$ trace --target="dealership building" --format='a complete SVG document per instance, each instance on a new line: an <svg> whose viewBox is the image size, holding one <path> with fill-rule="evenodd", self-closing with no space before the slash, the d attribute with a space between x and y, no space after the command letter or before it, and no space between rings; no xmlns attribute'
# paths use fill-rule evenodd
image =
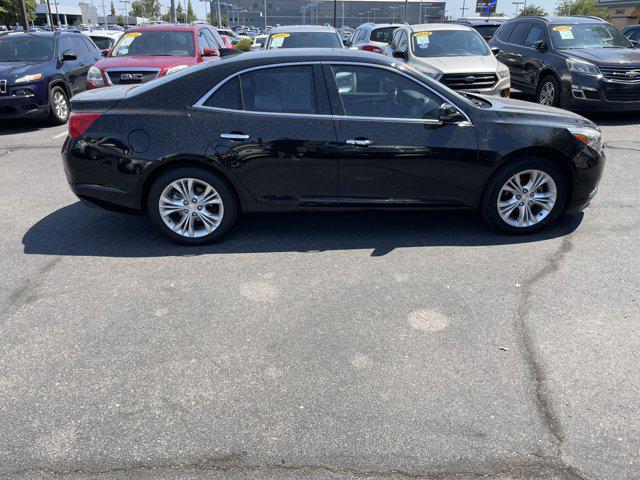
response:
<svg viewBox="0 0 640 480"><path fill-rule="evenodd" d="M620 28L627 25L636 24L640 23L640 0L599 0L597 5L602 8L606 8L611 19L610 21L615 27Z"/></svg>
<svg viewBox="0 0 640 480"><path fill-rule="evenodd" d="M308 2L297 0L266 0L266 25L301 25L328 24L333 25L334 13L334 0L321 0ZM336 13L337 27L346 26L356 27L361 24L368 21L379 23L398 23L404 20L405 1L401 0L338 0ZM222 17L227 17L231 25L239 23L245 25L264 26L265 22L264 16L265 0L235 0L233 4L220 1ZM440 22L446 19L445 2L431 2L416 0L408 0L407 5L407 22L411 24ZM217 15L217 1L211 3L214 19Z"/></svg>

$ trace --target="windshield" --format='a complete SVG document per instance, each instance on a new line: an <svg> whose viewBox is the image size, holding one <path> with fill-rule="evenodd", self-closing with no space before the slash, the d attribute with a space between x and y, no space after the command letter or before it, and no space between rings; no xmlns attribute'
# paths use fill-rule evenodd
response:
<svg viewBox="0 0 640 480"><path fill-rule="evenodd" d="M194 44L193 33L190 31L155 31L133 32L124 34L114 48L110 55L111 57L134 56L183 56L185 57L194 56Z"/></svg>
<svg viewBox="0 0 640 480"><path fill-rule="evenodd" d="M372 41L384 43L390 43L393 32L399 27L390 27L378 28L371 31L370 40Z"/></svg>
<svg viewBox="0 0 640 480"><path fill-rule="evenodd" d="M269 37L266 49L287 48L343 48L342 43L338 35L332 32L293 32L289 33L275 33Z"/></svg>
<svg viewBox="0 0 640 480"><path fill-rule="evenodd" d="M494 36L496 30L498 29L499 25L477 25L472 27L486 39L491 38Z"/></svg>
<svg viewBox="0 0 640 480"><path fill-rule="evenodd" d="M113 44L113 40L111 38L105 37L99 37L91 36L91 38L99 49L102 50L106 50L110 49Z"/></svg>
<svg viewBox="0 0 640 480"><path fill-rule="evenodd" d="M22 36L16 37L8 36L0 37L0 62L38 62L50 60L53 56L54 48L54 40L51 38L42 38L34 36Z"/></svg>
<svg viewBox="0 0 640 480"><path fill-rule="evenodd" d="M412 37L412 46L415 57L438 57L461 56L475 56L490 55L489 47L476 31L465 30L436 30L413 33Z"/></svg>
<svg viewBox="0 0 640 480"><path fill-rule="evenodd" d="M562 25L551 25L550 32L553 43L558 49L595 48L630 48L630 45L626 37L609 24L602 24L584 23L586 24Z"/></svg>

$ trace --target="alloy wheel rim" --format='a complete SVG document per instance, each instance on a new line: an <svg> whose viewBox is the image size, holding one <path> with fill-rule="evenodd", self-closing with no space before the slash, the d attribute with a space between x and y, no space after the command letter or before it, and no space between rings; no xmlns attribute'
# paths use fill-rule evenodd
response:
<svg viewBox="0 0 640 480"><path fill-rule="evenodd" d="M199 179L189 178L184 178L175 181L166 186L159 198L159 213L165 225L175 233L186 238L199 238L213 233L221 224L224 213L224 205L219 193L209 184Z"/></svg>
<svg viewBox="0 0 640 480"><path fill-rule="evenodd" d="M63 93L57 91L54 95L54 106L55 112L58 118L62 119L66 119L68 114L68 108L66 99Z"/></svg>
<svg viewBox="0 0 640 480"><path fill-rule="evenodd" d="M500 216L505 223L514 227L523 228L533 226L546 218L554 208L557 198L557 188L554 180L550 175L540 170L526 170L513 175L502 187L497 198L497 209Z"/></svg>
<svg viewBox="0 0 640 480"><path fill-rule="evenodd" d="M539 102L541 104L549 106L553 105L555 94L555 85L551 82L546 82L542 87Z"/></svg>

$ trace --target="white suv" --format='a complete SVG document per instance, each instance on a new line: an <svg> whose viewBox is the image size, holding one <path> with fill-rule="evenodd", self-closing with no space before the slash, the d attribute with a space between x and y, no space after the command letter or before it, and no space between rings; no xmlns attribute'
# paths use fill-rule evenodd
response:
<svg viewBox="0 0 640 480"><path fill-rule="evenodd" d="M383 53L383 50L389 42L393 33L401 24L382 24L366 23L359 26L353 33L350 38L345 44L348 47L378 53Z"/></svg>
<svg viewBox="0 0 640 480"><path fill-rule="evenodd" d="M510 76L509 69L497 60L493 51L477 31L468 26L450 23L446 24L403 25L393 33L391 41L384 49L384 53L403 60L420 71L440 81L451 89L507 97L510 93Z"/></svg>

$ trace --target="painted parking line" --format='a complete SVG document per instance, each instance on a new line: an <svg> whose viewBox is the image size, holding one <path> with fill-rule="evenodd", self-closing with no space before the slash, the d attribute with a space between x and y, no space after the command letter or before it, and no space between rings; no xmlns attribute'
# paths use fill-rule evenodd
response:
<svg viewBox="0 0 640 480"><path fill-rule="evenodd" d="M53 136L54 139L57 139L67 135L68 132L65 129L65 131L57 135Z"/></svg>

